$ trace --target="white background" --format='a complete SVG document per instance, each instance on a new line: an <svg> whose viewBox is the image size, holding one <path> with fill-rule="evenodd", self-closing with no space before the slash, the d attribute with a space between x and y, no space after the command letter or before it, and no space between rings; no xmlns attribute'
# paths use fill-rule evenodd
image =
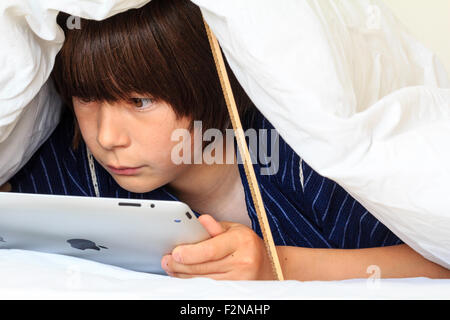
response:
<svg viewBox="0 0 450 320"><path fill-rule="evenodd" d="M394 11L397 16L407 27L422 43L435 52L444 63L450 74L450 0L383 0Z"/></svg>

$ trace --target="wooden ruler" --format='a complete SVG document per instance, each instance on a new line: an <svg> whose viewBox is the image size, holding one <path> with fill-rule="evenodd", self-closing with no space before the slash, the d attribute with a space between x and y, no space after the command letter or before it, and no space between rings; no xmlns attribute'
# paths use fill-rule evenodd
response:
<svg viewBox="0 0 450 320"><path fill-rule="evenodd" d="M241 122L234 97L225 65L224 60L218 41L205 20L204 23L211 47L220 81L229 113L237 140L239 150L244 162L244 166L247 179L251 192L253 203L255 207L267 252L272 265L273 272L277 280L284 280L277 252L274 243L269 223L254 170Z"/></svg>

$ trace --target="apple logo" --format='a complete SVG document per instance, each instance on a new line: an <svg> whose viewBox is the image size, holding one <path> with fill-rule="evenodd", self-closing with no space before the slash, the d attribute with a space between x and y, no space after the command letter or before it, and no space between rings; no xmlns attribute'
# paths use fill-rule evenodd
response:
<svg viewBox="0 0 450 320"><path fill-rule="evenodd" d="M97 246L95 242L89 240L81 239L70 239L66 241L71 245L71 247L82 250L91 249L95 250L100 251L100 248L107 249L109 248L102 246Z"/></svg>

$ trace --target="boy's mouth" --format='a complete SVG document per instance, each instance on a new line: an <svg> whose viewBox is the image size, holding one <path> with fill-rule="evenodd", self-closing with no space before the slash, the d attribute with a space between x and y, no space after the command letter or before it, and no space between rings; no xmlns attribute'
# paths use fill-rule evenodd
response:
<svg viewBox="0 0 450 320"><path fill-rule="evenodd" d="M130 176L136 175L138 174L140 169L144 167L143 166L139 167L116 167L108 165L107 164L108 169L113 173L117 175Z"/></svg>

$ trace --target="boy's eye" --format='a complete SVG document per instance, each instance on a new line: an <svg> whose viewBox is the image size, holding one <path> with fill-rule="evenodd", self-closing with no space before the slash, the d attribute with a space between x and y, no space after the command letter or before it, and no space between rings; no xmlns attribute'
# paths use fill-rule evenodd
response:
<svg viewBox="0 0 450 320"><path fill-rule="evenodd" d="M88 104L92 102L92 100L87 98L78 98L78 101L82 103L83 104Z"/></svg>
<svg viewBox="0 0 450 320"><path fill-rule="evenodd" d="M140 109L144 109L149 107L154 104L155 99L151 98L132 98L131 101L135 106L136 108Z"/></svg>

